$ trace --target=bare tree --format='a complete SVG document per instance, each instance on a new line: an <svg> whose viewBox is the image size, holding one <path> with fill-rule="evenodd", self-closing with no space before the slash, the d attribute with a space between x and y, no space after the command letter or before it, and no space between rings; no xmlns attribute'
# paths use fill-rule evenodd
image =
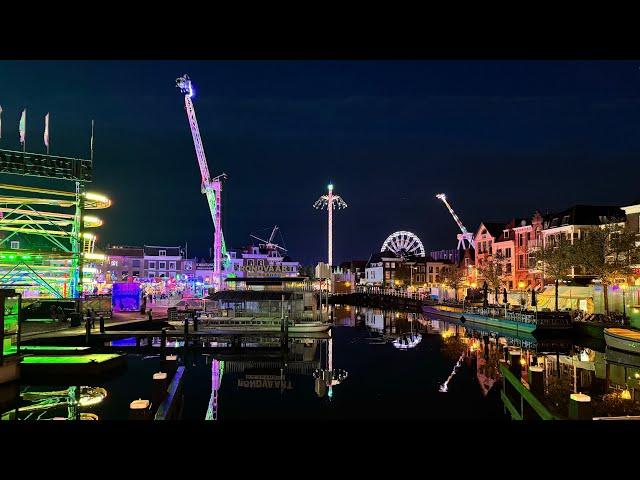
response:
<svg viewBox="0 0 640 480"><path fill-rule="evenodd" d="M612 223L597 227L592 227L583 231L580 239L576 240L574 244L574 263L584 268L586 274L592 275L601 282L603 288L605 313L609 315L608 287L627 280L633 273L631 265L635 263L640 255L640 248L635 245L635 234L631 232L625 232L620 224Z"/></svg>
<svg viewBox="0 0 640 480"><path fill-rule="evenodd" d="M496 254L489 258L479 267L479 271L482 277L487 283L491 291L497 298L497 292L504 283L505 267L506 259L502 253L503 252L497 252Z"/></svg>
<svg viewBox="0 0 640 480"><path fill-rule="evenodd" d="M553 280L555 287L555 311L558 311L559 282L568 277L571 269L575 262L574 248L570 241L565 238L564 234L559 234L559 237L549 237L545 245L541 246L539 250L531 252L530 256L532 261L542 272L543 278Z"/></svg>
<svg viewBox="0 0 640 480"><path fill-rule="evenodd" d="M454 296L456 303L458 300L458 289L463 285L465 277L465 273L464 268L461 268L455 265L453 265L447 270L443 276L443 283L448 286L454 289Z"/></svg>

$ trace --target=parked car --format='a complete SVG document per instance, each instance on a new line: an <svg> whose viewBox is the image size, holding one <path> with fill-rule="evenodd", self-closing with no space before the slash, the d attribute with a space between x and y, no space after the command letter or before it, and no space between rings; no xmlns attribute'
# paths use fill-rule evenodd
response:
<svg viewBox="0 0 640 480"><path fill-rule="evenodd" d="M178 311L187 310L204 310L204 299L196 298L191 298L189 299L184 299L179 301L175 306Z"/></svg>
<svg viewBox="0 0 640 480"><path fill-rule="evenodd" d="M58 319L58 315L61 307L64 314L64 318L68 319L72 313L76 311L76 301L72 300L48 299L41 299L43 300L38 300L22 308L21 316L23 320L48 319Z"/></svg>

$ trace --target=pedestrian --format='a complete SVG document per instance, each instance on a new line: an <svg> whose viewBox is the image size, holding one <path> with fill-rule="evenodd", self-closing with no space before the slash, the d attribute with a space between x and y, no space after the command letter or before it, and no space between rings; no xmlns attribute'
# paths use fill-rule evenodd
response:
<svg viewBox="0 0 640 480"><path fill-rule="evenodd" d="M95 325L96 313L94 309L90 309L91 324L91 328L95 328Z"/></svg>

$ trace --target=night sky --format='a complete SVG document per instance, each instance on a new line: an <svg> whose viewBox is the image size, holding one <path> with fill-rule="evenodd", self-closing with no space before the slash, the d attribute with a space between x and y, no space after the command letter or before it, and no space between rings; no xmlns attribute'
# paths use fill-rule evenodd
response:
<svg viewBox="0 0 640 480"><path fill-rule="evenodd" d="M350 207L334 216L334 263L350 259L367 259L393 230L411 230L421 238L427 250L456 247L457 226L435 194L444 191L470 231L482 221L505 221L512 217L563 209L575 203L626 204L639 197L640 153L640 62L388 61L171 61L0 61L0 105L3 109L0 148L19 150L18 122L22 108L27 107L27 151L42 152L43 115L51 113L51 154L88 157L91 119L96 119L94 183L91 189L112 197L113 208L98 213L107 223L98 231L99 243L175 245L188 243L190 255L206 256L212 239L212 223L204 196L200 192L200 176L182 99L174 85L176 77L188 72L197 88L194 102L211 174L228 173L223 195L223 226L229 248L248 244L252 231L266 234L275 223L281 227L291 256L307 265L326 259L326 213L311 208L331 180ZM18 177L0 174L1 182L18 181Z"/></svg>

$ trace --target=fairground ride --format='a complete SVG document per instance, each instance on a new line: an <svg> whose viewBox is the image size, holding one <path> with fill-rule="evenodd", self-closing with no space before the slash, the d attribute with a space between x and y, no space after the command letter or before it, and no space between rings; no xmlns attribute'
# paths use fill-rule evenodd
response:
<svg viewBox="0 0 640 480"><path fill-rule="evenodd" d="M214 226L214 255L213 282L214 288L217 292L223 288L222 279L222 270L228 270L231 264L230 257L227 251L221 224L221 200L222 180L228 176L224 173L211 180L207 161L192 100L195 92L189 76L185 75L176 79L176 86L184 96L185 107L192 135L201 174L201 192L206 195Z"/></svg>
<svg viewBox="0 0 640 480"><path fill-rule="evenodd" d="M0 183L0 288L13 288L29 297L60 298L77 298L82 294L84 284L96 274L97 269L94 263L104 260L104 255L94 252L96 236L91 230L102 225L102 219L84 212L110 207L111 202L107 197L93 192L86 191L85 184L91 181L91 160L76 159L24 152L0 150L0 173L7 173L24 177L40 177L71 181L75 186L67 190L4 183Z"/></svg>
<svg viewBox="0 0 640 480"><path fill-rule="evenodd" d="M457 249L475 248L474 241L474 237L472 232L468 232L466 228L449 203L444 193L436 194L436 198L440 199L444 203L447 208L461 231L461 233L457 235L458 243Z"/></svg>

